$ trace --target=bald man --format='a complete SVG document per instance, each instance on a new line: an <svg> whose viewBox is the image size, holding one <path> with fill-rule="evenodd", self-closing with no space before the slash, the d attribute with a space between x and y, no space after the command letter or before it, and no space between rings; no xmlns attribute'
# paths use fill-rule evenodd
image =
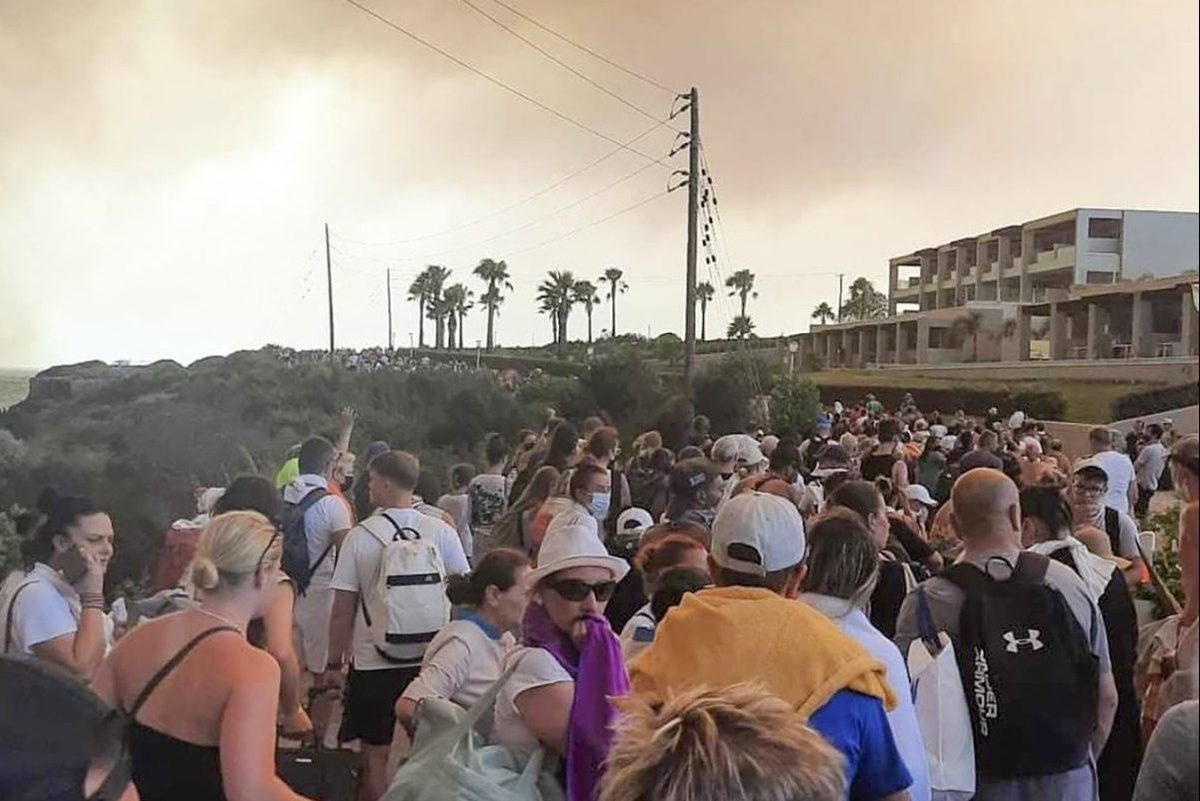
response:
<svg viewBox="0 0 1200 801"><path fill-rule="evenodd" d="M979 467L962 475L952 488L952 526L964 545L961 560L989 573L994 579L1007 579L1009 571L1004 562L1015 566L1021 551L1021 520L1018 488L1002 471ZM1118 698L1110 664L1108 645L1101 613L1079 577L1066 565L1050 560L1043 582L1064 599L1076 619L1099 666L1097 724L1091 743L1092 753L1097 756L1103 749L1111 728ZM1092 765L1086 763L1061 773L1001 779L978 776L976 801L1051 801L1093 801L1097 788ZM919 638L917 619L918 593L924 592L936 627L950 636L960 654L959 619L966 597L962 589L945 577L934 577L921 584L903 603L898 620L896 642L903 654L907 655L910 645Z"/></svg>

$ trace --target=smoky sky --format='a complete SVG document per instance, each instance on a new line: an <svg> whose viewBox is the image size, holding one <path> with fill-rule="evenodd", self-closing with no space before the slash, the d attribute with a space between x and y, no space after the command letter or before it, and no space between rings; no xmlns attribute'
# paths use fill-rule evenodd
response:
<svg viewBox="0 0 1200 801"><path fill-rule="evenodd" d="M671 193L603 223L598 221L666 189L670 170L647 161L624 150L550 192L493 215L615 149L613 144L552 116L409 40L341 0L7 0L0 10L0 364L37 366L86 359L191 359L271 342L314 348L327 343L323 223L331 225L338 341L353 347L384 343L387 334L385 269L392 268L396 342L406 346L417 317L406 288L425 263L443 264L479 295L471 270L481 257L506 258L515 280L496 329L505 345L547 341L550 322L534 313L535 284L552 268L595 280L608 265L623 268L631 289L618 300L618 330L654 334L682 328L685 192ZM887 257L1062 210L1090 206L1196 210L1198 202L1197 7L1184 2L933 2L638 0L505 0L553 28L672 88L701 91L701 137L722 213L717 267L699 274L713 283L743 267L759 275L750 313L763 336L803 330L816 303L836 300L838 271L885 283ZM364 4L500 80L621 142L650 129L651 121L549 61L457 0L361 0ZM488 0L472 2L643 110L665 118L673 98L573 49ZM675 131L661 126L633 145L645 154L665 158ZM722 291L709 310L709 334L723 331L734 307ZM466 342L483 338L484 317L474 312L467 320ZM595 311L595 333L610 325L606 302ZM570 335L585 335L585 315L575 311ZM669 167L687 168L683 153Z"/></svg>

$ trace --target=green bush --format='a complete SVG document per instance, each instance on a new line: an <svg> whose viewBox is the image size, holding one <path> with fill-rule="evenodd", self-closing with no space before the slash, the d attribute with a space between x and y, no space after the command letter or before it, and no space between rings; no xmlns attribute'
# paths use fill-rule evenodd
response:
<svg viewBox="0 0 1200 801"><path fill-rule="evenodd" d="M771 371L765 359L759 355L744 352L729 355L716 364L708 367L696 376L694 383L695 413L705 415L710 419L713 432L745 431L751 422L751 399L767 393L771 379Z"/></svg>
<svg viewBox="0 0 1200 801"><path fill-rule="evenodd" d="M785 375L776 376L772 384L769 410L772 430L777 434L797 437L808 434L814 425L820 402L819 391L811 381L805 378L796 379Z"/></svg>
<svg viewBox="0 0 1200 801"><path fill-rule="evenodd" d="M1115 400L1112 406L1112 416L1114 420L1125 420L1172 410L1200 403L1200 385L1194 382L1186 384L1163 388L1148 389L1131 392Z"/></svg>
<svg viewBox="0 0 1200 801"><path fill-rule="evenodd" d="M1173 597L1182 604L1184 599L1178 549L1179 539L1178 522L1178 510L1173 510L1169 512L1153 515L1150 520L1150 528L1158 533L1159 541L1156 545L1156 552L1152 555L1155 571ZM1146 585L1138 589L1138 597L1153 601L1155 605L1154 615L1156 619L1161 619L1175 613L1163 601L1151 585Z"/></svg>

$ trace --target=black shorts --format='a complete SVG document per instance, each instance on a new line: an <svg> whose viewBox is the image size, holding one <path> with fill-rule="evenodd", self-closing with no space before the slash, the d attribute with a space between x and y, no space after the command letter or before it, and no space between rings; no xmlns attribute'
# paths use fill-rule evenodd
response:
<svg viewBox="0 0 1200 801"><path fill-rule="evenodd" d="M340 739L344 741L359 739L366 745L383 746L392 744L395 723L394 706L403 692L420 671L420 667L398 668L358 671L350 669L344 694L344 711Z"/></svg>

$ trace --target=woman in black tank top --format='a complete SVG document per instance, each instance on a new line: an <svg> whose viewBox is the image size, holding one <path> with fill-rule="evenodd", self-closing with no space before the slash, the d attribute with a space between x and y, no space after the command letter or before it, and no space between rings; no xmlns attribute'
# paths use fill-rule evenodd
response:
<svg viewBox="0 0 1200 801"><path fill-rule="evenodd" d="M95 681L96 693L130 717L130 746L134 782L143 801L302 801L275 773L274 759L280 670L271 657L245 641L248 622L266 609L278 584L282 549L277 528L257 512L231 512L216 516L202 531L191 570L200 606L146 622L126 635L102 664Z"/></svg>

